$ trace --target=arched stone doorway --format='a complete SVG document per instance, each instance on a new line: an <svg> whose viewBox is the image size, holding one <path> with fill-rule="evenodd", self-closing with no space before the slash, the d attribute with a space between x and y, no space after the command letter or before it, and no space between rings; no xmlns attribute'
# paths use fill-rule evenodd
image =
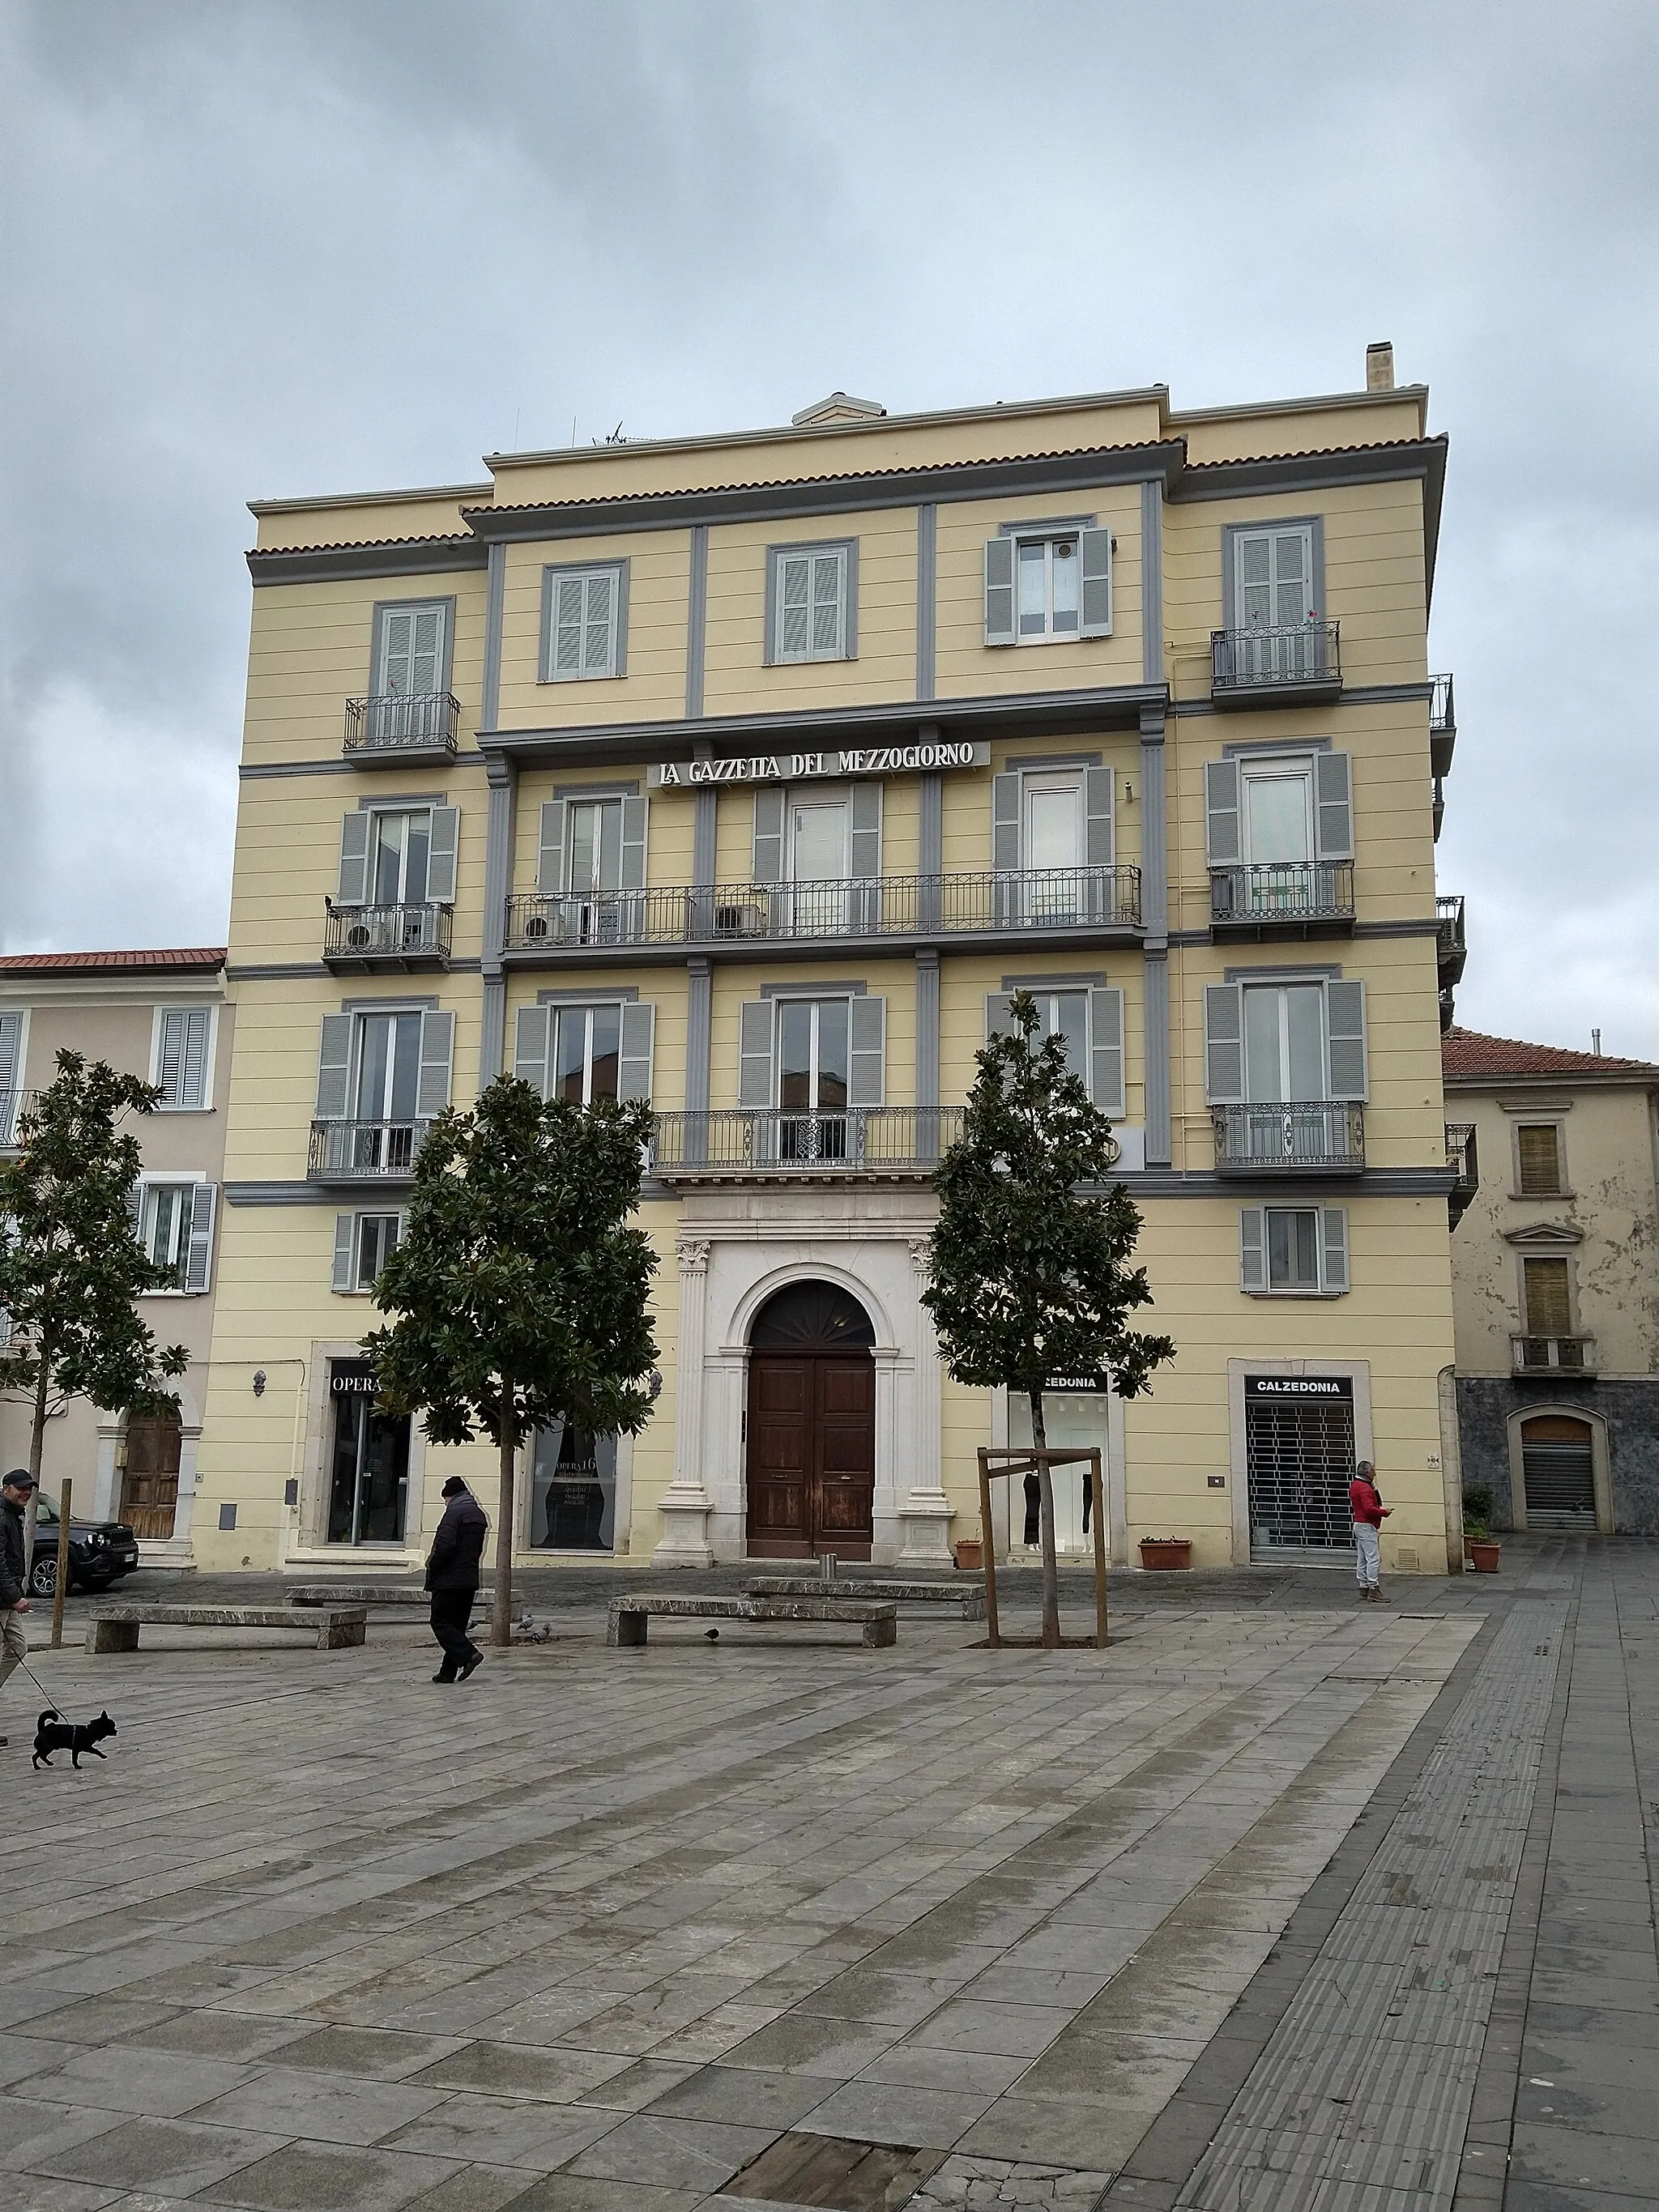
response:
<svg viewBox="0 0 1659 2212"><path fill-rule="evenodd" d="M118 1517L142 1540L169 1540L174 1533L183 1438L180 1421L176 1414L133 1417L127 1421L123 1439L125 1449Z"/></svg>
<svg viewBox="0 0 1659 2212"><path fill-rule="evenodd" d="M1521 1423L1521 1459L1525 1524L1530 1530L1560 1530L1594 1534L1597 1527L1593 1430L1588 1420L1574 1416L1550 1413L1529 1417Z"/></svg>
<svg viewBox="0 0 1659 2212"><path fill-rule="evenodd" d="M869 1315L849 1292L830 1283L811 1280L788 1285L763 1304L751 1324L746 1428L747 1551L754 1558L807 1558L826 1550L851 1560L868 1560L872 1540L875 1467L874 1331Z"/></svg>

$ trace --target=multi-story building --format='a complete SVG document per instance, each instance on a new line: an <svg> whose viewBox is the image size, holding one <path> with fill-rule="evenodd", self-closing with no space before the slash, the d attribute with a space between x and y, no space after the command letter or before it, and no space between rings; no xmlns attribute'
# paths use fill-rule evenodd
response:
<svg viewBox="0 0 1659 2212"><path fill-rule="evenodd" d="M1426 630L1446 448L1379 347L1359 392L1182 412L1161 388L896 417L840 392L778 429L494 457L475 485L261 504L231 937L239 1008L221 1281L198 1550L217 1565L420 1553L452 1467L493 1494L489 1448L442 1453L377 1412L359 1346L426 1122L506 1069L570 1098L648 1097L659 1117L641 1218L657 1244L662 1386L651 1425L633 1442L561 1431L528 1452L515 1547L526 1559L596 1553L680 1561L811 1553L939 1563L976 1524L975 1447L1020 1437L1021 1407L945 1375L921 1295L933 1165L957 1128L978 1047L1024 987L1114 1119L1164 1328L1180 1352L1146 1401L1055 1392L1048 1435L1105 1448L1115 1554L1146 1535L1187 1534L1200 1563L1342 1551L1353 1457L1375 1458L1395 1508L1384 1547L1392 1567L1443 1571L1460 1524L1443 1427L1453 1358L1439 997L1462 924L1437 912L1433 841L1454 734L1449 682L1429 675ZM1080 1499L1066 1486L1060 1535L1082 1543Z"/></svg>
<svg viewBox="0 0 1659 2212"><path fill-rule="evenodd" d="M1480 1158L1479 1190L1453 1245L1453 1287L1463 1482L1491 1490L1498 1528L1659 1534L1659 1066L1502 1038L1453 1028L1443 1042L1446 1103Z"/></svg>
<svg viewBox="0 0 1659 2212"><path fill-rule="evenodd" d="M26 1102L56 1078L58 1052L70 1049L156 1085L162 1095L155 1114L131 1121L144 1163L135 1197L140 1235L155 1263L179 1270L179 1288L141 1299L138 1312L161 1345L183 1344L191 1355L190 1369L171 1386L180 1401L178 1418L131 1418L74 1398L48 1420L42 1483L55 1496L65 1475L72 1479L76 1512L131 1524L145 1556L179 1562L190 1559L195 1486L211 1336L213 1281L233 1016L225 997L225 951L220 948L0 956L0 1154L14 1150ZM0 1395L0 1467L27 1464L33 1406Z"/></svg>

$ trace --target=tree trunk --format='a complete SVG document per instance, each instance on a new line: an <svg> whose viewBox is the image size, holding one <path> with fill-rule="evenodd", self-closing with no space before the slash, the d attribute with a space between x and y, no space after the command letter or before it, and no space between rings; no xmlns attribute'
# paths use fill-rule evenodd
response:
<svg viewBox="0 0 1659 2212"><path fill-rule="evenodd" d="M32 1566L37 1536L39 1488L44 1451L44 1442L50 1378L50 1363L43 1350L34 1399L28 1468L36 1486L31 1490L24 1516L25 1595L28 1590L28 1578Z"/></svg>
<svg viewBox="0 0 1659 2212"><path fill-rule="evenodd" d="M512 1385L503 1377L502 1401L508 1416L503 1426L500 1451L499 1494L490 1643L497 1646L509 1646L512 1640L512 1559L515 1520L515 1469L517 1442L510 1416L513 1401Z"/></svg>
<svg viewBox="0 0 1659 2212"><path fill-rule="evenodd" d="M1057 1649L1061 1644L1054 1500L1050 1468L1045 1462L1040 1462L1037 1471L1039 1486L1042 1608L1041 1644L1044 1649ZM1039 1452L1047 1449L1041 1391L1030 1393L1033 1441Z"/></svg>

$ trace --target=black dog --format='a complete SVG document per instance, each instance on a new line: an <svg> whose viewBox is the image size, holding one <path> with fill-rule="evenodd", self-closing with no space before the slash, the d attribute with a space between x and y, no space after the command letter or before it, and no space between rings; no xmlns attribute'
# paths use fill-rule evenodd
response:
<svg viewBox="0 0 1659 2212"><path fill-rule="evenodd" d="M67 1724L55 1711L48 1710L39 1716L32 1765L36 1768L51 1763L51 1753L65 1748L71 1750L73 1766L78 1771L82 1751L102 1759L104 1755L97 1747L100 1739L114 1736L118 1731L106 1711L88 1723Z"/></svg>

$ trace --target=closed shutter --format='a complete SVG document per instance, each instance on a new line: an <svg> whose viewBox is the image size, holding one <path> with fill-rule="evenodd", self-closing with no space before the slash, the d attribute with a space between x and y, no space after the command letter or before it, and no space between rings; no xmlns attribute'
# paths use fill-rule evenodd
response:
<svg viewBox="0 0 1659 2212"><path fill-rule="evenodd" d="M345 1294L356 1289L354 1261L355 1235L356 1217L351 1213L337 1214L331 1273L331 1288L334 1292Z"/></svg>
<svg viewBox="0 0 1659 2212"><path fill-rule="evenodd" d="M649 1100L652 1092L654 1006L649 1003L625 1002L621 1009L621 1036L617 1096L621 1101Z"/></svg>
<svg viewBox="0 0 1659 2212"><path fill-rule="evenodd" d="M751 857L752 880L762 884L775 884L783 881L786 790L781 785L757 788L753 796L753 821Z"/></svg>
<svg viewBox="0 0 1659 2212"><path fill-rule="evenodd" d="M842 653L843 556L838 551L812 556L812 618L811 657L816 659L838 657Z"/></svg>
<svg viewBox="0 0 1659 2212"><path fill-rule="evenodd" d="M1081 635L1084 638L1109 636L1112 628L1111 563L1111 532L1108 529L1084 529L1080 533Z"/></svg>
<svg viewBox="0 0 1659 2212"><path fill-rule="evenodd" d="M1571 1334L1569 1269L1565 1258L1525 1258L1523 1261L1526 1331L1530 1336L1560 1338Z"/></svg>
<svg viewBox="0 0 1659 2212"><path fill-rule="evenodd" d="M1321 1208L1322 1249L1322 1287L1328 1291L1346 1291L1349 1287L1348 1233L1346 1210L1337 1206Z"/></svg>
<svg viewBox="0 0 1659 2212"><path fill-rule="evenodd" d="M1353 857L1351 756L1333 750L1315 755L1316 848L1316 857L1322 860L1342 860Z"/></svg>
<svg viewBox="0 0 1659 2212"><path fill-rule="evenodd" d="M1236 539L1236 622L1238 628L1299 628L1311 615L1311 534L1304 526L1288 530L1241 532Z"/></svg>
<svg viewBox="0 0 1659 2212"><path fill-rule="evenodd" d="M195 1185L190 1194L191 1209L187 1240L185 1249L184 1287L186 1292L196 1294L206 1293L210 1283L213 1230L216 1207L216 1186L210 1182Z"/></svg>
<svg viewBox="0 0 1659 2212"><path fill-rule="evenodd" d="M1207 860L1212 867L1237 864L1241 858L1241 807L1238 763L1232 758L1205 763L1205 780Z"/></svg>
<svg viewBox="0 0 1659 2212"><path fill-rule="evenodd" d="M1090 769L1085 775L1085 863L1091 867L1109 867L1114 863L1114 771L1108 767Z"/></svg>
<svg viewBox="0 0 1659 2212"><path fill-rule="evenodd" d="M1020 775L1014 771L993 777L993 868L999 872L1017 872L1020 866Z"/></svg>
<svg viewBox="0 0 1659 2212"><path fill-rule="evenodd" d="M163 1094L162 1104L175 1108L199 1108L206 1103L207 1054L212 1017L209 1009L173 1010L163 1013L158 1080Z"/></svg>
<svg viewBox="0 0 1659 2212"><path fill-rule="evenodd" d="M1521 1125L1517 1129L1517 1143L1520 1194L1524 1196L1559 1194L1561 1188L1559 1132L1555 1125Z"/></svg>
<svg viewBox="0 0 1659 2212"><path fill-rule="evenodd" d="M382 694L410 697L428 697L439 692L444 655L445 611L438 606L386 611L383 619L381 660L378 685Z"/></svg>
<svg viewBox="0 0 1659 2212"><path fill-rule="evenodd" d="M564 891L566 878L566 802L556 799L543 803L540 812L538 889L543 895L556 896Z"/></svg>
<svg viewBox="0 0 1659 2212"><path fill-rule="evenodd" d="M0 1097L21 1088L23 1047L23 1015L18 1012L0 1013Z"/></svg>
<svg viewBox="0 0 1659 2212"><path fill-rule="evenodd" d="M612 571L596 571L583 579L585 593L583 646L580 673L585 677L608 677L614 665L616 577Z"/></svg>
<svg viewBox="0 0 1659 2212"><path fill-rule="evenodd" d="M851 794L851 866L854 878L872 882L881 875L882 787L874 779L853 782Z"/></svg>
<svg viewBox="0 0 1659 2212"><path fill-rule="evenodd" d="M455 897L459 822L459 809L435 806L431 810L428 869L427 901L434 904L452 904Z"/></svg>
<svg viewBox="0 0 1659 2212"><path fill-rule="evenodd" d="M1091 1050L1091 1085L1094 1105L1115 1121L1125 1115L1124 1077L1123 992L1118 988L1096 988L1090 992Z"/></svg>
<svg viewBox="0 0 1659 2212"><path fill-rule="evenodd" d="M146 1186L141 1182L135 1182L128 1189L126 1201L130 1222L134 1234L143 1237L143 1219Z"/></svg>
<svg viewBox="0 0 1659 2212"><path fill-rule="evenodd" d="M1017 1029L1012 1014L1012 994L1005 993L988 994L986 1001L986 1034L988 1041L994 1036L1017 1034Z"/></svg>
<svg viewBox="0 0 1659 2212"><path fill-rule="evenodd" d="M778 599L774 642L774 657L780 661L802 660L807 657L811 628L811 564L808 556L782 556L778 562L777 578Z"/></svg>
<svg viewBox="0 0 1659 2212"><path fill-rule="evenodd" d="M338 1121L347 1117L355 1022L351 1015L342 1013L322 1017L315 1114L317 1121Z"/></svg>
<svg viewBox="0 0 1659 2212"><path fill-rule="evenodd" d="M884 1042L885 1000L882 996L856 996L851 1000L849 1103L855 1106L878 1107L884 1102Z"/></svg>
<svg viewBox="0 0 1659 2212"><path fill-rule="evenodd" d="M584 603L584 580L580 574L556 574L550 579L547 675L550 681L578 680L582 673L582 640Z"/></svg>
<svg viewBox="0 0 1659 2212"><path fill-rule="evenodd" d="M1362 981L1332 981L1325 985L1328 1018L1329 1096L1334 1101L1364 1101L1369 1093L1365 1033L1365 987Z"/></svg>
<svg viewBox="0 0 1659 2212"><path fill-rule="evenodd" d="M643 889L647 879L648 800L641 795L624 795L622 804L622 830L620 860L620 887L625 890Z"/></svg>
<svg viewBox="0 0 1659 2212"><path fill-rule="evenodd" d="M1257 1292L1267 1289L1266 1258L1265 1208L1252 1206L1240 1210L1240 1280L1243 1291Z"/></svg>
<svg viewBox="0 0 1659 2212"><path fill-rule="evenodd" d="M416 1115L422 1119L429 1119L444 1110L450 1103L453 1042L454 1018L453 1012L428 1010L422 1014L421 1053L416 1097Z"/></svg>
<svg viewBox="0 0 1659 2212"><path fill-rule="evenodd" d="M365 809L348 812L343 819L337 900L341 905L359 905L366 902L368 892L368 860L369 837L373 822L372 811Z"/></svg>
<svg viewBox="0 0 1659 2212"><path fill-rule="evenodd" d="M740 1107L750 1109L765 1109L773 1103L773 1006L770 1001L744 1002L740 1017L740 1054L738 1101Z"/></svg>
<svg viewBox="0 0 1659 2212"><path fill-rule="evenodd" d="M548 1059L552 1010L546 1006L520 1006L516 1014L514 1073L516 1078L529 1084L544 1098L548 1090Z"/></svg>
<svg viewBox="0 0 1659 2212"><path fill-rule="evenodd" d="M1014 571L1016 550L1013 539L1000 536L987 541L984 556L984 641L987 646L1013 646L1016 642Z"/></svg>
<svg viewBox="0 0 1659 2212"><path fill-rule="evenodd" d="M1237 984L1206 985L1204 989L1204 1008L1206 1102L1214 1105L1243 1103L1243 992Z"/></svg>

